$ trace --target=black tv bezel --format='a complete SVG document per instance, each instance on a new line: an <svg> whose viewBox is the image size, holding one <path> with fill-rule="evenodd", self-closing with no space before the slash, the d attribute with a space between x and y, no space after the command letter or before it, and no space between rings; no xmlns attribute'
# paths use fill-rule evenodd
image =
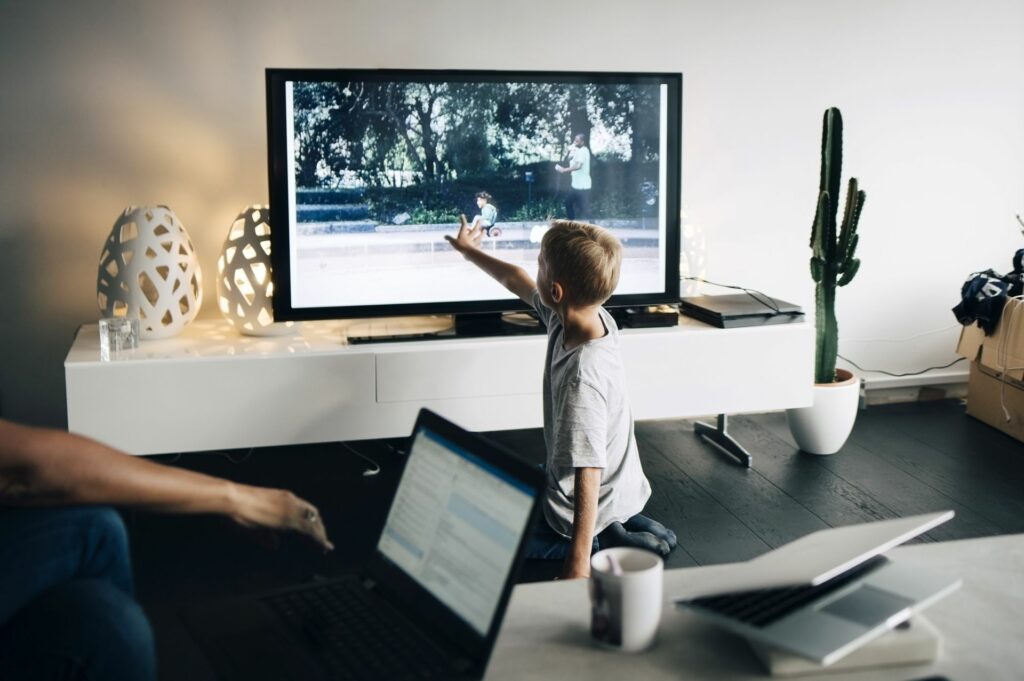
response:
<svg viewBox="0 0 1024 681"><path fill-rule="evenodd" d="M679 269L680 255L682 124L682 73L629 72L362 69L268 68L266 72L268 164L271 236L271 263L275 288L272 300L275 321L300 321L438 314L462 314L516 312L532 309L520 299L510 299L316 307L294 307L291 300L290 229L275 227L288 225L289 205L286 156L287 150L284 114L284 84L288 81L311 81L366 80L409 82L510 81L572 83L608 83L645 82L668 85L666 148L666 188L677 188L665 196L665 217L666 221L664 291L612 296L605 307L625 307L678 302L680 291Z"/></svg>

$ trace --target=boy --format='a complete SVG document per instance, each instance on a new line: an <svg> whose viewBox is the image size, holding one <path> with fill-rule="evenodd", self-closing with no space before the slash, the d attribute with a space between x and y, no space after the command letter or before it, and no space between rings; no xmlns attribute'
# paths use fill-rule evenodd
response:
<svg viewBox="0 0 1024 681"><path fill-rule="evenodd" d="M466 258L533 307L549 331L544 380L544 431L547 454L547 490L543 508L546 522L531 539L527 557L564 558L562 574L565 578L589 577L591 552L598 546L635 545L666 555L676 544L676 536L659 523L639 515L650 495L650 486L642 470L634 434L615 322L602 306L617 286L621 261L621 245L609 232L593 225L556 219L542 239L536 283L523 268L490 256L479 249L482 229L468 225L463 215L457 237L444 237Z"/></svg>

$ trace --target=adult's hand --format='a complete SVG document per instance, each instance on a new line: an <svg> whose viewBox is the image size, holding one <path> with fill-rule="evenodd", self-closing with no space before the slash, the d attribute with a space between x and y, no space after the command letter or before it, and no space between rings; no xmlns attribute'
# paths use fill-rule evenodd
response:
<svg viewBox="0 0 1024 681"><path fill-rule="evenodd" d="M297 496L288 490L236 485L233 494L235 511L229 515L239 524L248 527L298 532L312 540L326 551L334 550L334 546L328 538L321 514L313 504Z"/></svg>

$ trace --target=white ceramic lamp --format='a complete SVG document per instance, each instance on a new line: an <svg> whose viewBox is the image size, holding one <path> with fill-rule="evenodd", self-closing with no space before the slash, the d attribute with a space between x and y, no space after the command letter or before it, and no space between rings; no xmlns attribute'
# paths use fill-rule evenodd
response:
<svg viewBox="0 0 1024 681"><path fill-rule="evenodd" d="M140 336L145 339L166 338L177 334L197 316L202 302L201 270L190 236L176 215L166 206L132 206L125 209L114 225L105 243L99 265L97 285L97 303L104 317L126 316L140 319Z"/></svg>
<svg viewBox="0 0 1024 681"><path fill-rule="evenodd" d="M274 323L272 307L273 283L270 255L271 251L269 209L265 206L251 206L240 213L232 224L218 260L218 275L217 284L219 309L228 322L243 334L262 336L287 334L295 331L293 322Z"/></svg>

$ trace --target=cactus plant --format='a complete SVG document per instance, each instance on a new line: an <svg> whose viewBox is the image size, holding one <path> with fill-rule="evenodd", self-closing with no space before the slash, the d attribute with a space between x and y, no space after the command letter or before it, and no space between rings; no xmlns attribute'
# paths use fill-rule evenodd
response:
<svg viewBox="0 0 1024 681"><path fill-rule="evenodd" d="M810 244L813 254L810 261L812 277L816 285L816 340L815 383L830 383L835 381L835 366L838 353L838 327L835 315L835 296L837 286L844 286L852 281L860 267L860 260L854 257L859 239L857 228L865 197L864 191L860 190L856 178L849 179L842 223L837 230L837 220L842 158L842 117L838 108L829 108L824 115L822 136L820 186Z"/></svg>

